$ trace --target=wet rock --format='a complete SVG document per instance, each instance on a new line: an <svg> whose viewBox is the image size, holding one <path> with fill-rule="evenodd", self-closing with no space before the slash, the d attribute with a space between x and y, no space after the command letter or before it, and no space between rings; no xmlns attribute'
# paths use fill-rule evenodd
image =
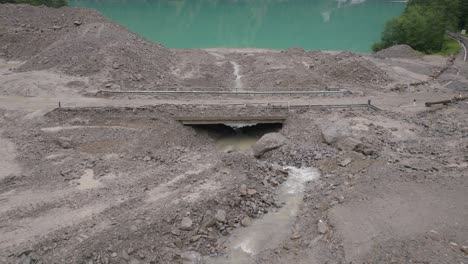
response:
<svg viewBox="0 0 468 264"><path fill-rule="evenodd" d="M250 217L246 217L241 220L241 225L245 227L250 226L251 224L251 219Z"/></svg>
<svg viewBox="0 0 468 264"><path fill-rule="evenodd" d="M203 262L201 254L197 252L193 251L186 251L188 252L183 252L181 255L181 259L180 259L182 264L202 264Z"/></svg>
<svg viewBox="0 0 468 264"><path fill-rule="evenodd" d="M70 138L62 137L60 137L57 141L59 145L60 146L65 149L68 149L72 147L72 142Z"/></svg>
<svg viewBox="0 0 468 264"><path fill-rule="evenodd" d="M193 221L188 217L183 217L179 229L181 230L188 231L192 230L193 226Z"/></svg>
<svg viewBox="0 0 468 264"><path fill-rule="evenodd" d="M322 220L319 220L317 224L317 227L318 231L320 234L324 234L328 233L329 229L327 224Z"/></svg>
<svg viewBox="0 0 468 264"><path fill-rule="evenodd" d="M349 165L352 161L350 158L345 158L347 159L342 160L339 165L343 167L345 167Z"/></svg>
<svg viewBox="0 0 468 264"><path fill-rule="evenodd" d="M273 150L282 146L286 143L287 139L282 135L278 133L271 133L264 135L261 139L256 142L252 148L253 150L254 156L258 158L260 157L267 152Z"/></svg>
<svg viewBox="0 0 468 264"><path fill-rule="evenodd" d="M217 210L216 214L215 215L215 219L219 222L225 222L226 220L226 212L223 210Z"/></svg>

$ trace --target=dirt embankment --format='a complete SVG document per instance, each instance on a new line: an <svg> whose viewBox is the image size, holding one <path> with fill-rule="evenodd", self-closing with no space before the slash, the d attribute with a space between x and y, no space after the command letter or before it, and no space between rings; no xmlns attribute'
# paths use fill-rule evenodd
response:
<svg viewBox="0 0 468 264"><path fill-rule="evenodd" d="M25 62L16 71L54 70L68 75L90 77L92 89L125 90L180 89L204 88L229 89L308 89L317 90L335 86L383 87L394 81L370 59L351 53L344 53L337 55L321 52L309 52L299 49L292 49L280 52L275 51L251 52L233 51L171 50L130 32L124 27L110 21L93 10L74 8L54 9L21 5L2 5L0 12L0 57L10 60L20 60Z"/></svg>
<svg viewBox="0 0 468 264"><path fill-rule="evenodd" d="M423 112L404 116L388 112L371 114L365 111L292 111L281 132L287 140L256 159L250 151L223 151L216 147L216 140L223 133L214 129L184 127L173 118L179 115L196 115L279 114L277 109L230 107L220 108L166 106L138 108L67 109L57 110L38 120L18 119L18 113L2 112L3 137L16 147L16 165L21 170L15 170L1 180L1 198L9 202L0 206L2 259L7 263L90 263L184 263L181 258L192 252L198 252L208 260L221 261L229 251L229 244L239 230L250 227L256 229L255 222L281 212L283 205L276 196L280 184L292 177L285 166L320 168L321 177L305 186L305 195L289 229L264 231L286 233L285 239L266 242L265 249L250 259L262 263L314 262L323 263L328 261L400 263L437 260L433 263L457 263L464 260L462 248L466 243L465 212L466 177L462 175L466 167L466 125L457 117L466 118L466 104L458 104L449 109Z"/></svg>
<svg viewBox="0 0 468 264"><path fill-rule="evenodd" d="M345 52L326 52L291 49L284 51L260 50L171 50L141 38L90 10L69 8L52 9L19 5L0 5L0 56L11 62L0 61L0 92L3 102L10 100L15 107L0 110L0 263L16 264L61 263L109 264L200 263L464 263L468 254L467 195L468 104L462 102L427 109L410 99L416 96L424 99L452 95L449 87L443 87L429 78L433 70L446 64L445 59L385 59ZM231 101L226 98L206 98L198 105L186 105L195 97L177 96L173 105L161 99L158 106L136 107L152 100L79 97L76 93L100 89L128 90L209 88L220 90L329 89L337 86L348 88L356 93L369 92L385 106L385 111L320 110L247 104L261 99L244 98ZM260 134L274 131L250 148L220 148L218 141L228 135L242 136L245 131L224 126L192 127L181 125L177 116L289 116L281 129L251 128ZM50 112L50 101L67 98L70 104L82 105L93 100L98 106L129 105L133 107L61 108ZM350 98L313 98L315 102L347 103ZM236 259L239 249L244 261ZM274 99L289 100L290 95ZM16 94L38 97L20 97Z"/></svg>

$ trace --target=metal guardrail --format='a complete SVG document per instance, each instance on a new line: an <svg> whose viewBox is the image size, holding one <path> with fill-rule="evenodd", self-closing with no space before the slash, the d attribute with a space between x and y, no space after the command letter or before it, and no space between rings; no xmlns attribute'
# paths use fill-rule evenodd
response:
<svg viewBox="0 0 468 264"><path fill-rule="evenodd" d="M229 106L241 106L245 107L250 106L263 106L267 108L276 109L286 109L289 111L290 109L311 108L331 108L346 109L361 108L365 108L376 111L380 111L381 109L371 104L371 100L368 100L368 104L303 104L291 105L289 101L277 102L254 103L233 103L211 104L184 103L178 104L169 104L171 103L159 104L160 105L178 105L185 106L208 107L214 107L221 108ZM80 109L85 110L103 109L110 108L118 108L130 110L145 110L149 109L148 106L140 106L134 107L124 106L120 107L104 106L70 107L63 107L58 101L59 107L51 111L52 112L58 110L66 110L64 111Z"/></svg>
<svg viewBox="0 0 468 264"><path fill-rule="evenodd" d="M352 92L348 90L330 90L308 91L213 91L203 90L197 91L193 90L189 91L175 91L169 90L147 91L120 91L102 90L96 91L96 95L111 94L140 94L144 95L151 94L201 94L224 95L289 95L296 95L319 94L352 94Z"/></svg>

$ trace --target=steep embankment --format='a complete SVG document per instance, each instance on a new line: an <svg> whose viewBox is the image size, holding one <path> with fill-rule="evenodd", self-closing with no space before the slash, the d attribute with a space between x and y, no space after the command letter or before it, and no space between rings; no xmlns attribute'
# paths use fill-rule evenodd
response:
<svg viewBox="0 0 468 264"><path fill-rule="evenodd" d="M194 87L224 89L283 89L287 88L306 89L321 89L339 84L366 87L385 86L393 81L371 60L363 56L347 52L338 55L319 51L311 52L300 49L292 49L280 52L271 50L260 52L237 51L223 52L209 52L201 50L170 50L157 43L150 42L92 10L68 7L56 9L23 5L3 5L0 9L0 22L2 26L0 36L0 56L9 60L26 61L16 71L54 70L71 76L85 76L91 79L90 86L94 89L132 90L171 89L190 89Z"/></svg>

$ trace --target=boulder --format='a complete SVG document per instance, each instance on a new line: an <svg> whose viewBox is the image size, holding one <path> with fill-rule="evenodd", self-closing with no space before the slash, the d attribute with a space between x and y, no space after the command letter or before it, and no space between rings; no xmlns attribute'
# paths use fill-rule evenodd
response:
<svg viewBox="0 0 468 264"><path fill-rule="evenodd" d="M352 130L350 125L348 121L342 120L336 120L336 121L329 123L324 123L319 125L324 142L330 145L333 145L344 138L350 137L352 134Z"/></svg>
<svg viewBox="0 0 468 264"><path fill-rule="evenodd" d="M258 158L265 154L267 152L278 148L286 144L287 139L282 135L278 133L270 133L265 135L259 140L258 140L252 148L253 150L254 156Z"/></svg>

